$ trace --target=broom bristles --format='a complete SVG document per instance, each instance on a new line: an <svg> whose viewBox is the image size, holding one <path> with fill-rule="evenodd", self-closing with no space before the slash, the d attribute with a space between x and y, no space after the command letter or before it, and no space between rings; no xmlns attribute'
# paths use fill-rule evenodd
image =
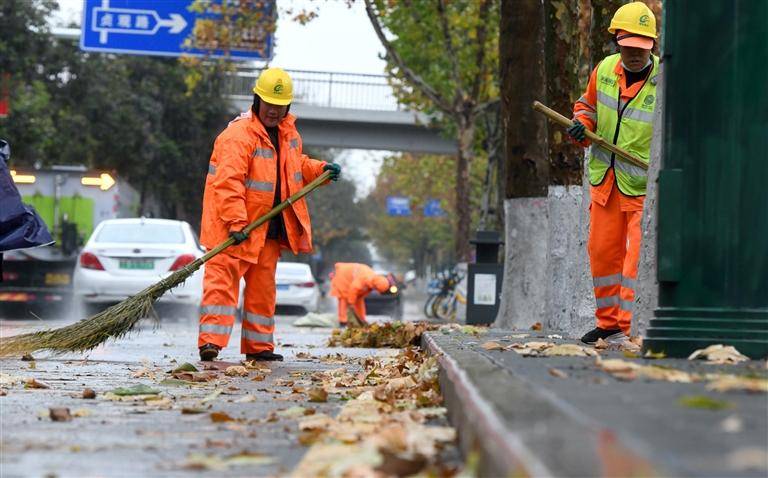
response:
<svg viewBox="0 0 768 478"><path fill-rule="evenodd" d="M166 292L180 284L199 268L199 264L194 263L183 268L137 294L95 315L64 327L17 335L0 339L0 357L16 356L28 354L42 350L48 350L58 354L69 352L83 352L93 349L111 338L118 339L131 331L139 320L148 316L156 300Z"/></svg>

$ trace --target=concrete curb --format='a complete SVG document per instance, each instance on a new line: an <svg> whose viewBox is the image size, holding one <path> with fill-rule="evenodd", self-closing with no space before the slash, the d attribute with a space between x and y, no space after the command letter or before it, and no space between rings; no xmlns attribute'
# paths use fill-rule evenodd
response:
<svg viewBox="0 0 768 478"><path fill-rule="evenodd" d="M479 476L525 476L548 477L555 476L534 454L523 442L520 437L506 428L503 419L481 393L458 363L441 349L432 337L425 333L422 337L422 348L430 354L437 357L440 368L440 384L452 424L458 429L461 448L466 457L472 453L479 453Z"/></svg>

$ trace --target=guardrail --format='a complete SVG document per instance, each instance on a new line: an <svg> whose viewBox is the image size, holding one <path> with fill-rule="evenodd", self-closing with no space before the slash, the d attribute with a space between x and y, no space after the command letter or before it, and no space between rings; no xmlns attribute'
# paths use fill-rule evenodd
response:
<svg viewBox="0 0 768 478"><path fill-rule="evenodd" d="M295 102L304 104L337 108L356 109L382 111L399 111L404 109L395 98L385 75L326 72L301 70L286 70L290 75L293 81L294 97ZM252 97L252 88L261 71L257 69L240 69L228 76L227 87L226 91L230 96L244 99Z"/></svg>

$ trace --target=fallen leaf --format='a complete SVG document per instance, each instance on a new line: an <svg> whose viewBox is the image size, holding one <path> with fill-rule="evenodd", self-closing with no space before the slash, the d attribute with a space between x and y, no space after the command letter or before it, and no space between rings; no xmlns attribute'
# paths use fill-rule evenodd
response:
<svg viewBox="0 0 768 478"><path fill-rule="evenodd" d="M25 383L24 388L27 389L50 389L50 386L33 378L29 378L25 380Z"/></svg>
<svg viewBox="0 0 768 478"><path fill-rule="evenodd" d="M201 405L204 405L213 401L220 395L222 394L223 390L221 389L217 389L202 399L200 402Z"/></svg>
<svg viewBox="0 0 768 478"><path fill-rule="evenodd" d="M326 390L321 387L313 387L308 390L307 393L310 402L327 402L328 398L328 394Z"/></svg>
<svg viewBox="0 0 768 478"><path fill-rule="evenodd" d="M768 393L768 379L734 376L736 375L724 375L722 376L717 376L710 381L707 386L708 390L723 392L735 390L740 390L744 391Z"/></svg>
<svg viewBox="0 0 768 478"><path fill-rule="evenodd" d="M22 383L26 379L20 376L15 376L8 374L0 372L0 385L6 386L10 385L14 385L17 383Z"/></svg>
<svg viewBox="0 0 768 478"><path fill-rule="evenodd" d="M69 408L59 407L55 408L49 408L49 415L52 421L71 421L72 419Z"/></svg>
<svg viewBox="0 0 768 478"><path fill-rule="evenodd" d="M690 360L695 360L699 358L705 358L709 363L718 364L734 364L742 362L749 361L749 358L740 353L734 346L727 346L720 344L716 344L695 351L687 358Z"/></svg>
<svg viewBox="0 0 768 478"><path fill-rule="evenodd" d="M333 425L337 423L334 419L327 415L322 413L317 413L301 420L298 425L299 430L303 431L316 430L324 430Z"/></svg>
<svg viewBox="0 0 768 478"><path fill-rule="evenodd" d="M252 395L247 395L245 396L240 398L236 400L235 399L235 403L248 403L257 401L256 397Z"/></svg>
<svg viewBox="0 0 768 478"><path fill-rule="evenodd" d="M710 397L701 395L695 396L683 396L677 401L682 405L691 408L695 408L711 410L720 410L733 407L731 403L727 401L714 399Z"/></svg>
<svg viewBox="0 0 768 478"><path fill-rule="evenodd" d="M505 350L505 346L498 342L494 341L490 341L483 343L481 346L483 349L491 351L492 350Z"/></svg>
<svg viewBox="0 0 768 478"><path fill-rule="evenodd" d="M230 366L225 369L225 375L230 376L239 376L243 377L248 376L249 373L245 366Z"/></svg>
<svg viewBox="0 0 768 478"><path fill-rule="evenodd" d="M666 358L666 354L662 351L663 352L654 352L650 349L647 349L643 356L644 358L653 359L662 359Z"/></svg>
<svg viewBox="0 0 768 478"><path fill-rule="evenodd" d="M199 371L193 364L186 362L172 370L170 373L185 372L197 372Z"/></svg>
<svg viewBox="0 0 768 478"><path fill-rule="evenodd" d="M181 386L193 386L195 382L191 382L174 378L166 378L159 382L158 385L163 386L172 386L176 387Z"/></svg>
<svg viewBox="0 0 768 478"><path fill-rule="evenodd" d="M296 418L311 414L312 413L307 413L309 409L299 406L295 406L284 410L278 411L277 415L283 418Z"/></svg>
<svg viewBox="0 0 768 478"><path fill-rule="evenodd" d="M21 361L34 361L35 359L31 354L27 353L28 354L24 354L21 358Z"/></svg>
<svg viewBox="0 0 768 478"><path fill-rule="evenodd" d="M513 339L517 339L526 338L530 337L530 334L524 333L515 333L517 334L512 334L504 338Z"/></svg>
<svg viewBox="0 0 768 478"><path fill-rule="evenodd" d="M189 470L225 470L232 467L259 466L273 463L274 459L261 454L253 453L243 452L238 454L223 458L215 455L190 454L182 467Z"/></svg>
<svg viewBox="0 0 768 478"><path fill-rule="evenodd" d="M184 407L180 410L182 414L199 414L206 413L206 410L201 408L188 407Z"/></svg>
<svg viewBox="0 0 768 478"><path fill-rule="evenodd" d="M542 330L542 326L541 322L536 322L531 326L531 330L540 331Z"/></svg>
<svg viewBox="0 0 768 478"><path fill-rule="evenodd" d="M559 378L563 379L568 378L568 374L565 372L559 369L555 368L549 368L548 370L549 374L557 378Z"/></svg>
<svg viewBox="0 0 768 478"><path fill-rule="evenodd" d="M86 417L91 415L91 411L87 409L81 408L76 410L72 413L73 418L74 417Z"/></svg>
<svg viewBox="0 0 768 478"><path fill-rule="evenodd" d="M210 418L212 422L216 423L229 422L235 421L231 416L224 412L211 412L210 414Z"/></svg>
<svg viewBox="0 0 768 478"><path fill-rule="evenodd" d="M602 350L608 349L609 345L606 341L601 338L598 338L598 339L594 346L595 349Z"/></svg>
<svg viewBox="0 0 768 478"><path fill-rule="evenodd" d="M745 447L737 450L731 453L727 459L728 465L731 470L742 472L753 471L763 472L768 471L768 451L761 447Z"/></svg>
<svg viewBox="0 0 768 478"><path fill-rule="evenodd" d="M7 391L3 389L0 389L0 396L7 396Z"/></svg>
<svg viewBox="0 0 768 478"><path fill-rule="evenodd" d="M204 383L213 381L218 378L216 374L212 372L207 371L201 372L185 372L175 372L171 375L176 379L187 382L200 383Z"/></svg>
<svg viewBox="0 0 768 478"><path fill-rule="evenodd" d="M159 394L160 390L154 389L147 385L143 384L140 384L129 387L119 387L114 389L109 393L119 396L146 395L152 395Z"/></svg>
<svg viewBox="0 0 768 478"><path fill-rule="evenodd" d="M543 350L543 355L548 357L555 356L569 356L588 357L595 356L598 354L592 349L573 344L558 344Z"/></svg>
<svg viewBox="0 0 768 478"><path fill-rule="evenodd" d="M30 361L28 367L30 369L36 369L36 362L34 361Z"/></svg>
<svg viewBox="0 0 768 478"><path fill-rule="evenodd" d="M85 388L82 393L82 398L85 399L95 399L96 397L96 393L93 389L89 388Z"/></svg>

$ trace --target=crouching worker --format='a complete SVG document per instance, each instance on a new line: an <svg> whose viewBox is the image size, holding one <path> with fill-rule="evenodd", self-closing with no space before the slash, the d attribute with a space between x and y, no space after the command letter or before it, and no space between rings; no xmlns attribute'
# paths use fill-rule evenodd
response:
<svg viewBox="0 0 768 478"><path fill-rule="evenodd" d="M227 344L235 321L239 298L239 285L242 277L245 281L242 320L241 352L250 360L282 360L282 356L274 352L274 318L276 294L275 270L282 249L289 249L295 254L312 252L310 215L304 198L293 203L274 218L247 234L242 230L249 224L265 214L326 171L331 171L331 180L338 179L341 169L338 165L312 159L302 153L302 142L295 125L296 118L288 112L292 98L292 83L288 73L278 68L268 68L261 73L254 88L254 101L250 110L232 121L216 140L208 168L204 196L200 243L210 250L231 236L236 243L206 263L203 284L198 344L201 361L212 361Z"/></svg>
<svg viewBox="0 0 768 478"><path fill-rule="evenodd" d="M338 298L338 318L341 326L360 326L367 325L365 304L364 299L374 289L381 293L386 293L396 286L396 281L390 273L387 276L376 274L371 267L364 264L354 263L336 263L333 277L331 283L331 295Z"/></svg>

